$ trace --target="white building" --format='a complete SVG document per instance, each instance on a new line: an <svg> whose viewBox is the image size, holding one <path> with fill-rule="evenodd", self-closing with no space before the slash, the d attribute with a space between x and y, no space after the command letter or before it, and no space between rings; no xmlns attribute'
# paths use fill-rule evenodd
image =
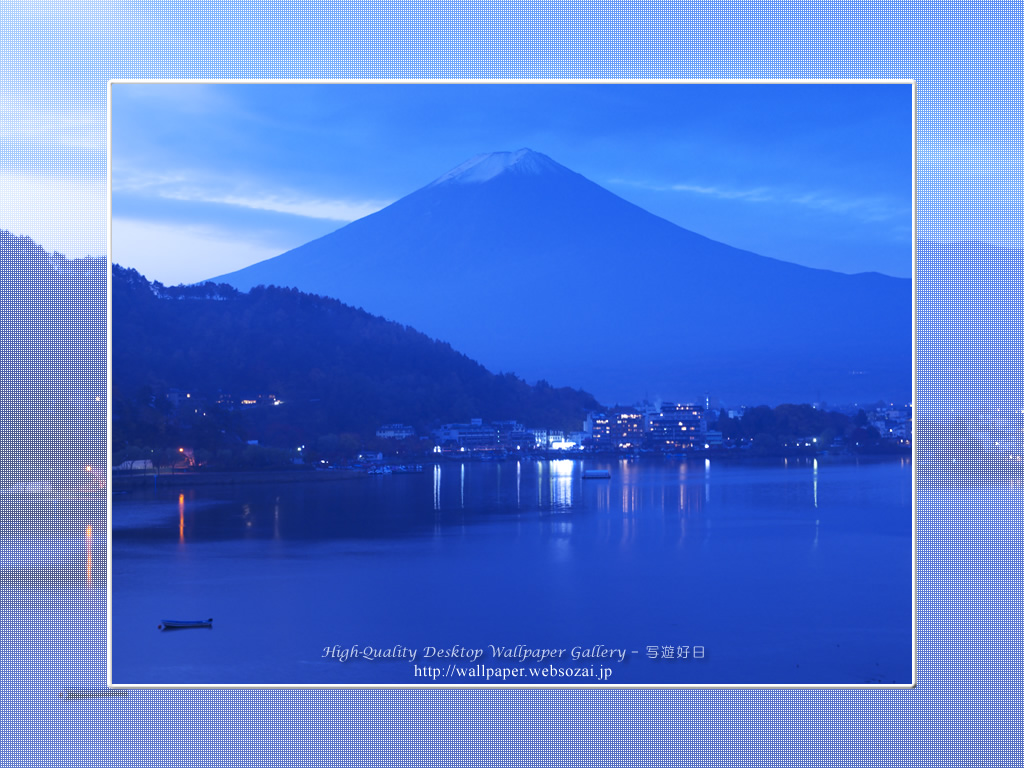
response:
<svg viewBox="0 0 1024 768"><path fill-rule="evenodd" d="M376 431L376 436L380 438L401 440L415 436L415 430L410 426L402 424L388 424L381 427Z"/></svg>
<svg viewBox="0 0 1024 768"><path fill-rule="evenodd" d="M491 446L497 444L497 434L495 429L488 425L483 425L481 419L474 419L468 424L460 423L446 424L432 433L435 437L438 445L443 446L452 442L460 447L467 447L471 448Z"/></svg>

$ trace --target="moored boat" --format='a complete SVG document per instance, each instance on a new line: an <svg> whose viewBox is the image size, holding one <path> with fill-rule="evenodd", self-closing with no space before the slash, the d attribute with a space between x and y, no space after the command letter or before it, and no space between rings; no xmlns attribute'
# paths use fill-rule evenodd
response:
<svg viewBox="0 0 1024 768"><path fill-rule="evenodd" d="M205 620L164 620L158 625L158 629L163 630L194 628L212 628L212 618Z"/></svg>

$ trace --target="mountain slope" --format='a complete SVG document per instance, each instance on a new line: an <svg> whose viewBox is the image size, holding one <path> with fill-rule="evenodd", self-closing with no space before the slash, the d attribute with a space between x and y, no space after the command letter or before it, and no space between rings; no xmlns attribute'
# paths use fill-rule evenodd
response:
<svg viewBox="0 0 1024 768"><path fill-rule="evenodd" d="M539 153L522 151L479 156L376 213L282 255L216 279L244 289L261 284L284 285L335 297L449 342L489 368L589 389L604 401L631 401L643 396L690 400L706 392L731 401L910 398L911 282L875 274L847 275L778 261L715 242L648 213Z"/></svg>
<svg viewBox="0 0 1024 768"><path fill-rule="evenodd" d="M434 422L517 419L530 425L579 430L587 411L599 405L583 392L540 385L531 387L511 375L496 375L446 345L408 328L329 299L282 288L264 288L242 293L223 285L166 288L114 264L112 286L112 354L115 452L127 444L146 445L194 444L201 433L206 443L217 444L222 427L215 403L226 394L235 400L271 395L283 401L282 406L247 410L243 425L232 424L237 437L290 447L329 435L351 432L370 438L381 424L400 422L414 425L421 435ZM187 409L175 415L159 413L173 389L190 395Z"/></svg>
<svg viewBox="0 0 1024 768"><path fill-rule="evenodd" d="M48 481L54 489L77 488L95 478L82 469L106 463L106 260L99 256L71 260L58 253L50 254L28 237L18 237L0 229L0 369L4 370L0 393L0 487L11 481Z"/></svg>

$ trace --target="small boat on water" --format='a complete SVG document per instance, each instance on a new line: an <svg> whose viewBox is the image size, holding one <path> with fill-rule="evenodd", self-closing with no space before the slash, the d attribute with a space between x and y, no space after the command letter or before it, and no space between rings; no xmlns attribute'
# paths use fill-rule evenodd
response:
<svg viewBox="0 0 1024 768"><path fill-rule="evenodd" d="M163 630L197 628L212 628L212 618L205 620L164 620L158 625L158 629Z"/></svg>
<svg viewBox="0 0 1024 768"><path fill-rule="evenodd" d="M610 470L604 469L596 469L592 470L583 470L582 475L583 479L609 479L611 476Z"/></svg>

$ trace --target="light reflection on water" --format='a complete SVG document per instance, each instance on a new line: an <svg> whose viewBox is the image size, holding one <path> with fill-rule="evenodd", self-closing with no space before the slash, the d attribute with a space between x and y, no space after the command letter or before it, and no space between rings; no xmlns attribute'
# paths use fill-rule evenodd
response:
<svg viewBox="0 0 1024 768"><path fill-rule="evenodd" d="M458 468L437 463L420 475L394 475L372 483L358 477L326 483L197 487L173 492L175 538L182 549L188 542L240 538L305 539L421 536L428 529L431 535L443 535L457 514L460 527L485 522L495 515L565 515L592 514L613 516L608 532L621 520L620 534L627 543L637 530L632 518L640 516L647 526L656 521L662 534L681 540L697 519L705 533L713 516L730 525L735 517L729 510L744 499L743 513L762 508L770 520L780 515L808 528L809 541L821 536L820 525L830 523L835 497L824 503L821 492L827 477L839 482L856 467L821 463L816 459L796 462L808 473L790 474L794 462L780 459L775 469L718 464L712 473L712 462L663 462L557 459L525 463L516 461L514 474L497 462L458 462ZM140 502L137 525L130 524L135 509L115 516L115 531L144 531L152 538L160 528L159 490L145 489L127 495ZM611 470L611 478L583 479L583 468ZM807 510L831 516L801 521L801 494ZM523 487L534 474L536 497L523 499ZM893 470L909 476L910 465L902 461L892 461ZM433 513L425 530L421 510ZM307 488L300 500L295 493L298 487ZM118 508L135 506L119 499ZM713 501L716 493L723 494L716 505ZM753 493L758 482L765 487Z"/></svg>
<svg viewBox="0 0 1024 768"><path fill-rule="evenodd" d="M910 567L892 554L909 548L909 468L897 462L867 468L800 461L765 466L699 462L588 460L585 467L611 470L609 479L583 479L584 462L571 459L517 463L461 462L430 465L424 473L315 482L138 491L115 498L113 645L120 682L155 682L155 665L187 642L198 656L182 653L178 673L199 682L340 682L307 661L309 641L403 643L465 642L475 632L479 642L599 642L618 632L621 643L672 642L684 626L712 639L719 654L744 659L751 630L780 639L767 658L789 660L806 670L808 653L825 646L798 632L805 625L876 626L879 631L861 633L870 643L906 619L898 596L866 594L857 578L867 566L882 584L910 578ZM146 635L162 617L156 613L219 617L217 633L171 640ZM252 646L251 659L267 658L255 671L231 655L244 636ZM91 540L88 528L86 578L91 584ZM733 664L717 682L743 676ZM215 680L227 668L240 677ZM174 555L187 542L188 558Z"/></svg>
<svg viewBox="0 0 1024 768"><path fill-rule="evenodd" d="M440 464L435 464L433 470L433 507L435 511L439 511L441 508L441 482L442 472Z"/></svg>
<svg viewBox="0 0 1024 768"><path fill-rule="evenodd" d="M86 577L87 585L91 587L92 585L92 559L93 549L92 526L93 525L89 524L86 527L87 556Z"/></svg>
<svg viewBox="0 0 1024 768"><path fill-rule="evenodd" d="M816 458L813 461L813 489L814 507L818 509L818 462Z"/></svg>
<svg viewBox="0 0 1024 768"><path fill-rule="evenodd" d="M569 459L548 461L548 467L550 474L550 494L552 511L569 511L573 504L573 482L574 470L576 462Z"/></svg>

